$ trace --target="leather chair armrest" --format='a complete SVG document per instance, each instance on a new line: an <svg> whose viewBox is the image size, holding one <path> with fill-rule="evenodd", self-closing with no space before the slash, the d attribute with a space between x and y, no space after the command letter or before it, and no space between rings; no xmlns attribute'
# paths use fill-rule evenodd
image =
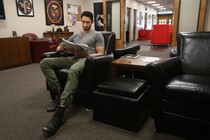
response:
<svg viewBox="0 0 210 140"><path fill-rule="evenodd" d="M82 89L86 89L86 91L92 91L96 88L99 83L107 79L109 75L110 67L111 62L115 59L114 58L113 54L107 54L107 55L92 57L87 57L87 59L85 63L85 65L82 76L82 80L79 81L84 83L79 85L83 85Z"/></svg>
<svg viewBox="0 0 210 140"><path fill-rule="evenodd" d="M88 56L86 61L88 62L95 63L108 62L110 62L114 60L114 57L112 53L110 54L108 54L100 56L96 56L94 57Z"/></svg>
<svg viewBox="0 0 210 140"><path fill-rule="evenodd" d="M60 52L62 53L58 52L54 51L55 52L46 52L42 54L42 59L50 57L64 57L73 56L73 54L69 52L65 51L66 52Z"/></svg>
<svg viewBox="0 0 210 140"><path fill-rule="evenodd" d="M160 117L160 113L163 94L164 89L164 85L167 83L170 78L181 73L181 65L179 60L178 59L178 58L173 57L166 60L149 63L146 67L146 75L149 80L151 87L150 86L150 91L152 95L152 103L151 105L152 109L151 116L152 118L156 118Z"/></svg>
<svg viewBox="0 0 210 140"><path fill-rule="evenodd" d="M134 46L128 47L116 49L113 51L114 55L114 58L117 59L124 55L129 54L136 54L137 52L140 48L140 46L138 45Z"/></svg>
<svg viewBox="0 0 210 140"><path fill-rule="evenodd" d="M157 81L163 80L163 82L165 82L169 79L175 75L176 75L181 73L181 65L179 59L177 57L173 57L166 60L158 61L150 63L146 66L146 73L148 78L153 81L154 80L159 80Z"/></svg>

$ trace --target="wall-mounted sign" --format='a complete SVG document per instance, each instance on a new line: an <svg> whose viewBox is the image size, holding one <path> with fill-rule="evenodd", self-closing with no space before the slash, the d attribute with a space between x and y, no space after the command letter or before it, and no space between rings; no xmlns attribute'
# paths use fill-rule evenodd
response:
<svg viewBox="0 0 210 140"><path fill-rule="evenodd" d="M46 21L46 25L52 25L50 24L60 25L64 25L63 12L63 0L45 0L45 5Z"/></svg>

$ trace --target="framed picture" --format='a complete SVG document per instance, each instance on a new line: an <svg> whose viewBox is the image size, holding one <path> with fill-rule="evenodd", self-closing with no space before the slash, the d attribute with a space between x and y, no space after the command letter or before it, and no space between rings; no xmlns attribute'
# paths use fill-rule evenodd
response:
<svg viewBox="0 0 210 140"><path fill-rule="evenodd" d="M33 17L34 15L33 0L16 0L17 15L20 16Z"/></svg>
<svg viewBox="0 0 210 140"><path fill-rule="evenodd" d="M63 9L63 0L44 0L45 4L45 11L46 21L46 25L52 25L50 24L60 25L64 25Z"/></svg>

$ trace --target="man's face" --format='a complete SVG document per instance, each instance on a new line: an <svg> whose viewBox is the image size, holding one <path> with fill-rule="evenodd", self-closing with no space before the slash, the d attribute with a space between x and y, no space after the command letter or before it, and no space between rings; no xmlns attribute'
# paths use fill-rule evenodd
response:
<svg viewBox="0 0 210 140"><path fill-rule="evenodd" d="M82 24L82 27L84 31L87 31L91 29L92 22L90 18L85 16L83 16L81 20Z"/></svg>

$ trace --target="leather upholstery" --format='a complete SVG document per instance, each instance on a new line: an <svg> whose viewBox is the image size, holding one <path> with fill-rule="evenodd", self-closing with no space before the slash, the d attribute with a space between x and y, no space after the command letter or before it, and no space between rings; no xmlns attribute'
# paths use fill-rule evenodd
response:
<svg viewBox="0 0 210 140"><path fill-rule="evenodd" d="M155 126L157 131L160 131L165 128L166 124L170 128L176 126L181 127L185 125L190 128L203 133L205 129L199 129L202 128L210 128L210 58L209 60L210 52L210 32L193 32L189 33L179 33L177 37L177 57L173 57L166 61L162 62L157 62L151 63L146 66L146 72L149 79L151 83L151 92L153 96L152 108L152 112L151 116L155 121ZM171 123L167 123L168 120ZM173 124L174 121L177 124Z"/></svg>
<svg viewBox="0 0 210 140"><path fill-rule="evenodd" d="M26 33L22 36L27 37L29 37L30 46L31 52L32 62L35 63L39 63L41 59L43 53L46 52L55 51L58 45L58 43L57 39L53 39L51 40L42 38L38 38L36 34L32 33Z"/></svg>
<svg viewBox="0 0 210 140"><path fill-rule="evenodd" d="M115 59L117 59L124 55L129 54L127 53L132 54L136 54L137 52L140 48L140 46L138 45L133 46L122 48L113 49L115 50L113 51Z"/></svg>
<svg viewBox="0 0 210 140"><path fill-rule="evenodd" d="M172 47L170 51L170 57L176 57L177 55L177 47L175 46L176 47Z"/></svg>
<svg viewBox="0 0 210 140"><path fill-rule="evenodd" d="M145 121L148 117L150 110L149 102L150 96L148 93L149 86L147 81L140 79L133 79L121 77L116 77L118 78L109 79L99 84L97 89L93 93L93 119L99 121L119 127L125 129L135 132L137 132L143 125Z"/></svg>
<svg viewBox="0 0 210 140"><path fill-rule="evenodd" d="M144 80L140 79L136 79L124 78L118 77L120 78L110 79L98 85L97 90L97 91L101 92L100 91L104 92L108 94L119 95L123 97L138 98L143 92L144 91L148 88L148 83Z"/></svg>

